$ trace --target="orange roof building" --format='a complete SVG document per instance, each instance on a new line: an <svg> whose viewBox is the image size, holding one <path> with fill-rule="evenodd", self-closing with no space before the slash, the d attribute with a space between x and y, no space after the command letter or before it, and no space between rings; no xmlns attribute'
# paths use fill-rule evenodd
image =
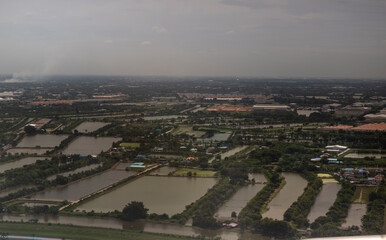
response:
<svg viewBox="0 0 386 240"><path fill-rule="evenodd" d="M366 124L352 128L351 130L362 131L386 131L386 123L382 122L383 123L376 123Z"/></svg>

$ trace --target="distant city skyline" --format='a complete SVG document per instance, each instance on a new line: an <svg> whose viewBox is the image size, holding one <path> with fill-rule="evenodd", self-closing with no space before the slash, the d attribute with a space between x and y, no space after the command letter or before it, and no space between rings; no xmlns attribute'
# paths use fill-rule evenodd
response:
<svg viewBox="0 0 386 240"><path fill-rule="evenodd" d="M134 0L126 1L78 0L60 1L38 0L34 1L20 0L10 1L0 0L0 50L2 57L0 61L0 74L14 74L15 79L33 75L106 75L217 76L284 78L369 78L386 79L386 1L372 0L178 0Z"/></svg>

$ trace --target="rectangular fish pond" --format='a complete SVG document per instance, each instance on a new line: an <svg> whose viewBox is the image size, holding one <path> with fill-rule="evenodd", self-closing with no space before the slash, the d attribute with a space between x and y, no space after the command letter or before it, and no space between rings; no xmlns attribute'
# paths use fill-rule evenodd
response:
<svg viewBox="0 0 386 240"><path fill-rule="evenodd" d="M216 184L217 179L213 178L195 178L173 177L149 176L145 176L137 179L96 198L82 204L75 210L84 211L107 212L117 210L121 211L126 205L132 201L139 201L143 202L145 207L149 209L149 213L154 213L161 214L165 213L171 216L175 214L180 213L185 209L185 206L195 201L205 194L211 187Z"/></svg>

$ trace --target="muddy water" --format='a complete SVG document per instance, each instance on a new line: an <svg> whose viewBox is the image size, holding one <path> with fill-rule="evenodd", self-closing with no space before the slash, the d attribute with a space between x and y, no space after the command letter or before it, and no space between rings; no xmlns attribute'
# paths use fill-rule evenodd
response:
<svg viewBox="0 0 386 240"><path fill-rule="evenodd" d="M62 141L69 136L67 135L53 135L45 134L47 135L41 134L36 134L38 135L24 137L21 142L16 146L21 148L26 147L34 147L38 146L43 147L48 147L52 148L60 145L61 141Z"/></svg>
<svg viewBox="0 0 386 240"><path fill-rule="evenodd" d="M7 153L14 154L21 154L23 153L28 154L45 155L47 151L50 151L54 149L52 148L14 148L7 150Z"/></svg>
<svg viewBox="0 0 386 240"><path fill-rule="evenodd" d="M263 217L266 217L279 220L283 220L283 216L286 210L290 207L292 203L296 201L299 196L303 193L304 189L307 185L307 181L302 177L298 174L292 173L281 173L285 179L286 183L280 191L272 200L268 205L268 211L263 214Z"/></svg>
<svg viewBox="0 0 386 240"><path fill-rule="evenodd" d="M133 171L119 171L109 170L97 175L94 175L90 177L73 183L68 185L50 190L40 193L34 195L30 198L36 199L55 200L68 200L70 201L79 199L84 196L112 184L125 178L137 174Z"/></svg>
<svg viewBox="0 0 386 240"><path fill-rule="evenodd" d="M249 184L246 186L244 186L239 189L225 204L221 206L215 214L214 217L220 219L226 219L231 217L232 212L236 212L237 216L239 214L242 208L244 208L247 203L264 187L264 184Z"/></svg>
<svg viewBox="0 0 386 240"><path fill-rule="evenodd" d="M339 183L331 182L327 182L329 183L324 183L322 189L318 194L312 207L311 208L309 213L307 217L310 223L314 222L317 217L323 216L327 213L329 208L333 205L337 196L338 191L340 190L341 186Z"/></svg>
<svg viewBox="0 0 386 240"><path fill-rule="evenodd" d="M247 148L249 146L241 146L237 147L226 152L220 154L221 159L226 159L224 158L229 157ZM209 163L211 163L215 158L215 156L209 160Z"/></svg>
<svg viewBox="0 0 386 240"><path fill-rule="evenodd" d="M2 173L6 171L11 169L23 167L25 165L29 165L34 163L38 160L42 160L49 159L51 158L39 157L25 157L27 158L22 158L22 159L6 163L0 165L0 173Z"/></svg>
<svg viewBox="0 0 386 240"><path fill-rule="evenodd" d="M166 120L180 118L185 118L188 116L184 115L168 115L166 116L151 116L143 117L143 119L148 121L157 120Z"/></svg>
<svg viewBox="0 0 386 240"><path fill-rule="evenodd" d="M166 213L170 216L182 212L185 208L185 206L195 201L206 193L217 181L215 178L198 178L168 177L146 176L138 179L97 198L89 201L79 206L77 210L83 211L81 210L100 212L107 212L117 210L121 211L128 202L135 201L139 201L143 202L145 207L149 209L149 213L154 213L161 214Z"/></svg>
<svg viewBox="0 0 386 240"><path fill-rule="evenodd" d="M66 177L72 174L80 173L81 172L94 169L102 165L100 164L93 164L89 165L75 169L75 170L62 173L51 176L46 179L50 181L56 179L57 176L64 176Z"/></svg>
<svg viewBox="0 0 386 240"><path fill-rule="evenodd" d="M75 128L78 132L84 133L88 133L93 132L109 124L110 123L100 122L84 122Z"/></svg>
<svg viewBox="0 0 386 240"><path fill-rule="evenodd" d="M105 151L111 148L112 144L121 140L121 138L107 137L95 137L81 136L76 139L72 142L70 144L63 152L63 154L80 154L95 155L101 153L101 151Z"/></svg>
<svg viewBox="0 0 386 240"><path fill-rule="evenodd" d="M343 157L348 158L363 158L367 157L382 158L386 157L386 154L369 153L368 154L366 153L350 153L346 155Z"/></svg>
<svg viewBox="0 0 386 240"><path fill-rule="evenodd" d="M24 185L22 186L12 187L4 189L0 191L0 198L3 197L4 197L10 194L10 193L14 193L18 191L23 189L24 188L31 188L35 186L33 185Z"/></svg>
<svg viewBox="0 0 386 240"><path fill-rule="evenodd" d="M222 229L216 230L204 230L204 229L188 227L180 225L164 223L145 222L143 221L127 222L112 218L85 217L63 216L59 216L29 215L21 217L17 216L0 215L0 221L14 221L21 222L19 221L27 222L32 219L37 219L39 223L64 224L70 224L80 226L110 228L149 232L154 233L171 234L187 236L202 236L208 238L220 237L224 240L236 240L241 239L245 240L262 239L269 239L257 234L233 232Z"/></svg>
<svg viewBox="0 0 386 240"><path fill-rule="evenodd" d="M361 220L362 216L366 214L366 204L360 204L354 203L353 205L352 203L349 209L348 214L345 220L346 222L342 224L342 227L347 228L347 227L356 226L361 227L362 223Z"/></svg>

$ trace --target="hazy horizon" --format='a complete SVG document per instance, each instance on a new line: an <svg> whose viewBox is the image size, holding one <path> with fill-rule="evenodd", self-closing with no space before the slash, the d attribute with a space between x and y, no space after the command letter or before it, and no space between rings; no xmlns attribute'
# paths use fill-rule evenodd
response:
<svg viewBox="0 0 386 240"><path fill-rule="evenodd" d="M172 0L92 1L88 0L72 1L54 1L44 0L30 1L22 0L8 1L0 0L0 49L3 57L0 61L0 74L14 74L16 79L35 75L80 75L186 77L282 78L295 78L386 79L386 2L375 0L284 0L279 1L265 0L198 0L194 1Z"/></svg>

